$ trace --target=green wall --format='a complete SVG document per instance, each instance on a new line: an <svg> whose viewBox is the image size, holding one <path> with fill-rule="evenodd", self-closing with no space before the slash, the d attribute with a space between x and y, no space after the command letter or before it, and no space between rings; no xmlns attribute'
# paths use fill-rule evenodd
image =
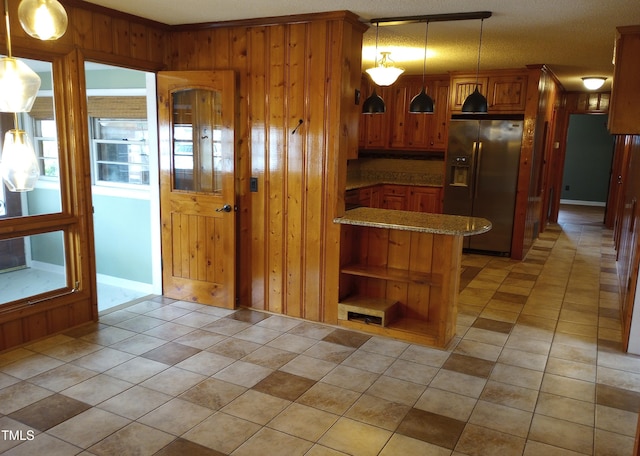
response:
<svg viewBox="0 0 640 456"><path fill-rule="evenodd" d="M599 203L606 203L608 191L614 143L614 137L607 132L607 115L592 115L576 114L570 116L568 132L561 198L566 200L585 201Z"/></svg>

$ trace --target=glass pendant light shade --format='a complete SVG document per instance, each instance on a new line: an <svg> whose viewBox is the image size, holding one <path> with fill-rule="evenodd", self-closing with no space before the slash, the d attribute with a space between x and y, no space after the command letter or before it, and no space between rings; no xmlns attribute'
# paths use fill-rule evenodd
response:
<svg viewBox="0 0 640 456"><path fill-rule="evenodd" d="M41 84L40 77L23 62L11 57L0 58L0 112L27 112L31 110Z"/></svg>
<svg viewBox="0 0 640 456"><path fill-rule="evenodd" d="M603 86L604 82L606 81L606 77L584 77L582 78L584 86L589 90L596 90Z"/></svg>
<svg viewBox="0 0 640 456"><path fill-rule="evenodd" d="M63 6L56 0L22 0L18 8L18 14L21 25L26 33L35 38L42 40L55 40L61 37L66 31L68 23L68 19L67 14Z"/></svg>
<svg viewBox="0 0 640 456"><path fill-rule="evenodd" d="M379 86L388 86L393 84L404 71L404 69L399 67L394 66L393 61L389 58L390 52L381 52L382 57L375 67L367 69L366 71L370 76L374 83Z"/></svg>
<svg viewBox="0 0 640 456"><path fill-rule="evenodd" d="M477 84L475 89L465 100L462 107L462 112L469 113L488 113L488 106L487 99L480 93Z"/></svg>
<svg viewBox="0 0 640 456"><path fill-rule="evenodd" d="M424 86L419 94L412 98L410 105L409 112L412 113L434 113L434 103L432 99L426 92L425 88Z"/></svg>
<svg viewBox="0 0 640 456"><path fill-rule="evenodd" d="M373 92L364 102L362 112L365 114L371 114L384 113L386 109L384 101L376 92L375 88Z"/></svg>
<svg viewBox="0 0 640 456"><path fill-rule="evenodd" d="M4 182L10 191L15 192L23 192L32 190L39 177L40 173L38 162L33 147L29 138L24 130L13 129L6 132L0 162L0 173Z"/></svg>

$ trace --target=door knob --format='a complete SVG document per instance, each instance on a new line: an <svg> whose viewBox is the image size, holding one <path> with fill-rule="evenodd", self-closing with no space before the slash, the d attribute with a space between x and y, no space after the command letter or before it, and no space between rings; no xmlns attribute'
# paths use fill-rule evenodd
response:
<svg viewBox="0 0 640 456"><path fill-rule="evenodd" d="M226 204L221 208L216 209L216 212L227 212L227 213L232 211L232 206L228 204Z"/></svg>

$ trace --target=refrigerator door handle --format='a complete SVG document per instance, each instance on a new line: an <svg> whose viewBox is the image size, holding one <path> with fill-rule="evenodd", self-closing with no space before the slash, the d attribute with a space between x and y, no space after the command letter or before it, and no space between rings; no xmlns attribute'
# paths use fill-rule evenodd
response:
<svg viewBox="0 0 640 456"><path fill-rule="evenodd" d="M476 200L478 195L478 189L480 181L480 168L482 157L482 141L474 142L475 149L476 153L475 157L476 157L475 163L474 178L475 176L474 183L474 195L473 199Z"/></svg>

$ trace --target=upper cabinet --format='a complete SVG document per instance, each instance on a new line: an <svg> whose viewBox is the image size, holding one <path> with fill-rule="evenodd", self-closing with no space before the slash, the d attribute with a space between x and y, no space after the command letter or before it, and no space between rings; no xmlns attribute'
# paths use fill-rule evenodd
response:
<svg viewBox="0 0 640 456"><path fill-rule="evenodd" d="M467 96L473 92L477 83L479 91L487 98L489 113L520 113L524 112L526 102L527 74L525 70L521 72L508 70L510 71L496 71L480 73L478 77L474 74L454 74L451 79L450 100L452 113L461 113L462 106Z"/></svg>
<svg viewBox="0 0 640 456"><path fill-rule="evenodd" d="M423 86L423 76L404 76L391 86L382 88L378 87L375 92L385 100L386 112L381 114L362 114L360 120L360 147L364 149L385 150L418 150L444 152L446 146L447 136L448 101L449 80L448 76L425 78L426 93L434 100L434 113L409 113L409 106L412 98L420 92ZM372 87L368 77L363 76L361 94L362 101L372 93Z"/></svg>
<svg viewBox="0 0 640 456"><path fill-rule="evenodd" d="M636 135L640 134L640 95L638 88L638 82L640 78L640 39L640 25L632 26L618 27L615 44L614 63L614 74L611 97L609 108L608 127L611 134L629 134Z"/></svg>

